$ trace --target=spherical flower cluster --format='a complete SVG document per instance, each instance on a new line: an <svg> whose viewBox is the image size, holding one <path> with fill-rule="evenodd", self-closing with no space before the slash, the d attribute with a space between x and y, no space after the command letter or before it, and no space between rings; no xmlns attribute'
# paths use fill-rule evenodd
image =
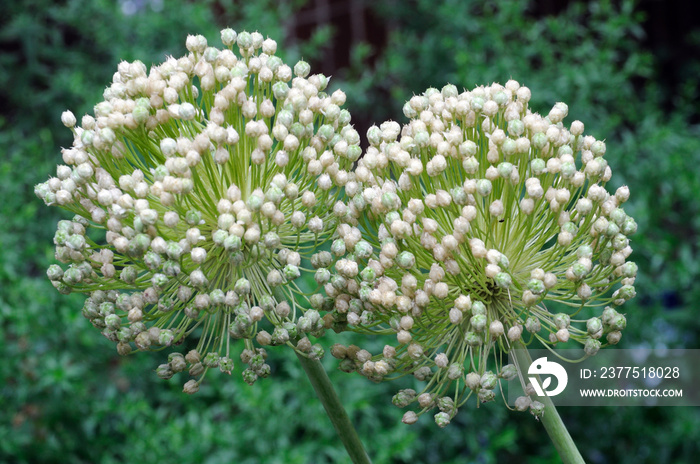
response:
<svg viewBox="0 0 700 464"><path fill-rule="evenodd" d="M324 244L335 237L337 227L351 216L342 201L345 186L355 184L352 166L361 154L358 134L352 127L342 91L326 94L327 76L309 74L309 65L301 60L292 69L275 55L277 44L259 34L226 29L220 34L225 49L212 48L202 36L187 37L187 54L148 69L142 62L121 62L93 115L84 115L80 127L70 111L60 118L74 133L73 147L62 150L64 164L57 167L56 176L35 187L35 193L49 205L57 205L75 214L74 220L60 221L54 238L57 259L65 265L52 265L47 274L58 291L89 293L82 312L124 355L132 351L174 347L195 331L200 337L196 348L184 354L175 350L156 372L162 379L187 369L193 378L185 384L185 392L194 393L209 367L230 373L234 363L230 339L244 339L241 361L249 366L242 373L249 384L271 372L263 346L288 344L309 357L321 357L324 349L311 343L307 335L319 335L331 323L319 313L329 304L323 288L339 255L322 250ZM320 288L302 291L299 277L313 271Z"/></svg>
<svg viewBox="0 0 700 464"><path fill-rule="evenodd" d="M617 308L636 294L633 285L638 267L630 260L629 236L636 232L636 223L622 208L630 193L624 186L611 195L604 189L612 174L605 159L606 143L585 135L581 121L563 124L569 107L558 102L545 117L529 110L530 90L511 80L504 86L496 84L460 93L453 84L415 96L403 107L410 122L402 127L391 120L368 130L370 146L355 171L362 188L349 202L360 212L359 225L364 231L363 254L355 253L337 262L338 271L352 263L356 292L342 290L350 302L345 313L335 315L359 331L396 335L380 355L356 347L335 346L333 352L347 371L355 370L375 381L410 373L427 384L422 392L403 390L393 399L399 407L418 402L418 413L409 411L403 422L414 423L419 415L437 407L436 422L444 427L472 394L482 402L493 400L499 380L515 378L517 369L500 361L504 352L535 340L547 345L579 343L590 356L603 346L618 343L627 321ZM519 401L534 413L541 414L540 402Z"/></svg>

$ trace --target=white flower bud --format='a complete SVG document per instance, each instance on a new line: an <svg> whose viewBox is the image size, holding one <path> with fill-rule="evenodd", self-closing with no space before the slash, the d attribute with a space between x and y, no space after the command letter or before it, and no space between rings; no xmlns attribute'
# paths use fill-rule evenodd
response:
<svg viewBox="0 0 700 464"><path fill-rule="evenodd" d="M435 283L435 287L433 291L433 296L438 299L442 299L441 300L446 298L448 294L449 288L447 284L443 282Z"/></svg>
<svg viewBox="0 0 700 464"><path fill-rule="evenodd" d="M478 373L474 372L469 372L465 378L465 382L468 388L469 388L473 391L480 387L481 383L481 377Z"/></svg>
<svg viewBox="0 0 700 464"><path fill-rule="evenodd" d="M503 204L501 200L495 200L490 204L489 209L489 213L493 216L497 217L502 216L504 212L504 208Z"/></svg>
<svg viewBox="0 0 700 464"><path fill-rule="evenodd" d="M521 396L516 399L515 404L515 409L522 412L527 411L530 407L532 400L527 396Z"/></svg>
<svg viewBox="0 0 700 464"><path fill-rule="evenodd" d="M549 289L553 288L557 283L557 279L556 275L550 272L547 272L544 277L543 281L546 288Z"/></svg>
<svg viewBox="0 0 700 464"><path fill-rule="evenodd" d="M323 230L324 225L322 220L317 216L313 216L308 222L308 228L311 232L316 233L321 233Z"/></svg>
<svg viewBox="0 0 700 464"><path fill-rule="evenodd" d="M193 262L198 265L203 263L206 259L207 253L205 249L200 247L196 247L191 250L191 257Z"/></svg>
<svg viewBox="0 0 700 464"><path fill-rule="evenodd" d="M455 300L454 304L456 308L463 312L468 311L471 309L472 304L471 299L469 296L461 295Z"/></svg>
<svg viewBox="0 0 700 464"><path fill-rule="evenodd" d="M63 125L69 128L70 128L74 127L77 122L75 115L70 111L67 110L62 113L61 117L61 121Z"/></svg>
<svg viewBox="0 0 700 464"><path fill-rule="evenodd" d="M500 321L496 320L495 320L490 323L489 328L489 332L494 339L499 337L503 335L504 333L504 329L503 325Z"/></svg>
<svg viewBox="0 0 700 464"><path fill-rule="evenodd" d="M627 201L628 200L630 195L629 189L627 186L623 186L619 188L618 188L615 194L615 197L619 203L623 203Z"/></svg>
<svg viewBox="0 0 700 464"><path fill-rule="evenodd" d="M530 213L531 215L534 210L534 203L533 199L529 198L523 198L520 202L520 209L524 212L522 213L529 215Z"/></svg>
<svg viewBox="0 0 700 464"><path fill-rule="evenodd" d="M496 275L502 271L500 267L498 265L494 264L488 264L485 268L485 272L486 277L493 279Z"/></svg>
<svg viewBox="0 0 700 464"><path fill-rule="evenodd" d="M564 328L565 329L561 329L556 332L556 340L557 340L563 343L567 342L569 340L570 336L568 329Z"/></svg>
<svg viewBox="0 0 700 464"><path fill-rule="evenodd" d="M449 314L449 319L451 323L456 325L461 323L463 319L463 315L462 311L461 311L455 307L454 307L450 309Z"/></svg>
<svg viewBox="0 0 700 464"><path fill-rule="evenodd" d="M411 425L416 423L418 419L418 417L416 413L412 411L407 411L403 416L402 421L404 424Z"/></svg>
<svg viewBox="0 0 700 464"><path fill-rule="evenodd" d="M397 340L399 344L403 345L407 345L411 342L412 338L411 334L408 331L404 330L400 330L397 334Z"/></svg>
<svg viewBox="0 0 700 464"><path fill-rule="evenodd" d="M520 325L517 325L510 327L507 333L508 338L512 341L516 341L520 339L522 332L522 328Z"/></svg>
<svg viewBox="0 0 700 464"><path fill-rule="evenodd" d="M435 356L435 363L438 368L446 368L448 364L448 358L446 354L444 353L440 353Z"/></svg>

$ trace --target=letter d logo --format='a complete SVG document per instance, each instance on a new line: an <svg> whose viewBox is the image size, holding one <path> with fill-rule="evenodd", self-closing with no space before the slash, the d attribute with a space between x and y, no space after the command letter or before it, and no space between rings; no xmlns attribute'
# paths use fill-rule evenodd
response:
<svg viewBox="0 0 700 464"><path fill-rule="evenodd" d="M568 380L568 376L564 368L558 363L548 361L546 357L541 357L534 361L530 366L528 370L528 375L549 375L554 376L557 380L557 387L551 391L547 390L551 383L552 377L548 377L543 380L541 387L535 376L528 377L538 396L547 396L551 397L560 394L566 387Z"/></svg>

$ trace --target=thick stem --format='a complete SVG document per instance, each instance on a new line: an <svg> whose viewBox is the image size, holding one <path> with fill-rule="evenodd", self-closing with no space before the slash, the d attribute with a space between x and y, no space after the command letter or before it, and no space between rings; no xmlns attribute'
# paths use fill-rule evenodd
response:
<svg viewBox="0 0 700 464"><path fill-rule="evenodd" d="M372 464L355 429L352 424L324 368L319 360L308 358L298 353L296 354L313 387L347 452L354 464Z"/></svg>
<svg viewBox="0 0 700 464"><path fill-rule="evenodd" d="M540 419L560 456L564 464L585 464L585 463L572 438L557 411L552 401L548 396L536 398L545 405L544 413ZM513 352L516 358L518 364L518 368L525 379L532 360L526 347L521 342L513 345Z"/></svg>

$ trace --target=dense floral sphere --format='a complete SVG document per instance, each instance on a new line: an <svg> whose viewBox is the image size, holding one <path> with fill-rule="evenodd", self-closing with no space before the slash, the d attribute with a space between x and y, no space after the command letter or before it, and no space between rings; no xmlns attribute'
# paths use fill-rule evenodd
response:
<svg viewBox="0 0 700 464"><path fill-rule="evenodd" d="M504 86L495 84L460 93L453 84L413 97L403 108L409 124L390 122L368 129L369 148L355 171L363 190L351 199L364 234L366 252L341 259L336 266L341 272L352 258L359 270L354 278L358 292L346 292L354 302L344 317L354 330L395 335L394 342L373 357L366 350L337 346L332 350L346 370L357 370L375 381L408 373L428 382L422 392L403 390L393 400L402 407L417 400L420 414L438 406L437 423L444 427L472 394L482 402L493 400L500 378L511 379L518 373L513 365L502 366L502 354L515 346L537 340L546 345L579 343L590 356L607 344L617 344L627 321L617 308L633 296L637 265L627 260L631 252L629 237L638 227L621 206L630 196L626 186L611 195L604 189L612 174L604 157L606 145L584 133L584 126L579 120L565 126L568 106L558 102L545 117L529 110L530 90L511 80ZM540 403L520 401L517 407L541 414ZM403 417L406 423L416 422L417 414L411 410ZM489 367L496 353L495 371Z"/></svg>
<svg viewBox="0 0 700 464"><path fill-rule="evenodd" d="M194 378L185 384L185 392L195 392L208 367L230 373L233 366L230 339L243 339L244 379L250 383L269 374L264 345L288 344L308 356L320 357L324 350L310 342L306 334L320 334L327 324L318 312L328 303L320 286L328 280L337 256L322 250L349 213L341 200L346 184L354 184L351 168L361 153L358 134L350 125L350 113L341 109L346 97L341 91L324 94L329 79L322 75L309 75L309 65L301 60L292 69L275 56L277 44L258 33L222 31L223 50L211 47L203 36L188 36L186 56L170 59L148 70L142 62L122 62L92 115L83 116L80 128L73 114L65 111L61 120L74 131L73 147L65 149L55 176L34 189L40 198L76 214L73 220L60 221L54 238L57 258L63 265L52 265L47 274L59 291L89 293L82 313L109 339L116 342L119 353L175 346L196 330L199 337L197 348L185 354L175 350L156 372L164 379L187 369ZM314 290L296 284L311 267L320 287Z"/></svg>

